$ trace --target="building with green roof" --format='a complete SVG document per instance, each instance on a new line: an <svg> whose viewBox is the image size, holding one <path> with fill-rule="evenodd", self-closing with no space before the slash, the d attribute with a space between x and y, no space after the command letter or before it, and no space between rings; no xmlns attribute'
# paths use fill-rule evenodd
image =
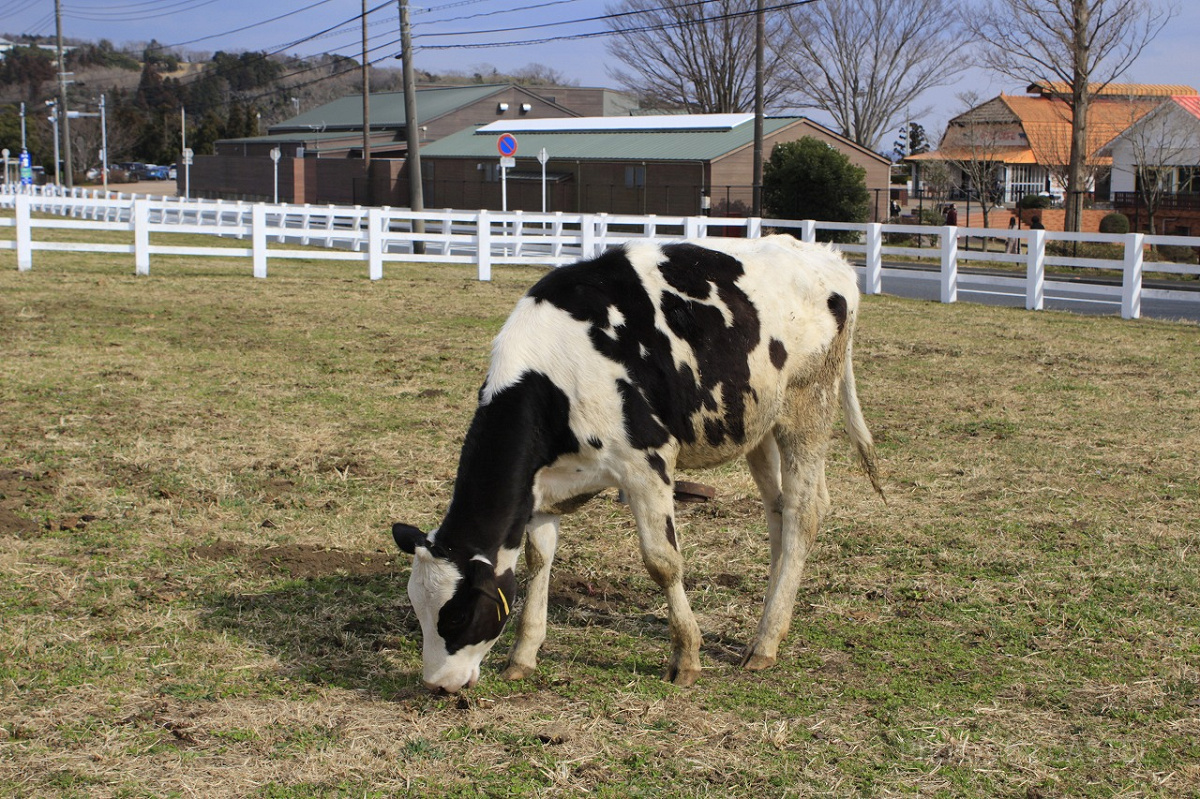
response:
<svg viewBox="0 0 1200 799"><path fill-rule="evenodd" d="M752 201L753 114L710 114L508 120L462 130L422 148L426 207L500 208L505 193L509 210L542 210L542 166L538 154L545 151L546 208L550 211L691 215L707 211L720 216L746 216ZM847 155L853 163L866 169L868 189L878 198L878 218L887 217L890 161L804 117L790 116L764 119L764 150L768 155L775 144L813 136ZM518 142L513 167L501 175L497 140L506 133Z"/></svg>
<svg viewBox="0 0 1200 799"><path fill-rule="evenodd" d="M370 149L372 162L369 176L363 158L363 107L361 94L350 95L303 112L270 128L265 136L219 140L214 156L197 156L191 175L194 196L236 199L272 199L275 168L269 154L275 147L280 149L279 180L280 198L292 202L355 204L401 204L394 188L407 153L407 125L403 92L383 92L370 94ZM525 87L508 84L421 87L416 92L418 123L423 144L463 129L499 120L517 120L533 117L573 117L581 114ZM561 90L580 100L609 90L572 88ZM338 163L315 163L334 160Z"/></svg>

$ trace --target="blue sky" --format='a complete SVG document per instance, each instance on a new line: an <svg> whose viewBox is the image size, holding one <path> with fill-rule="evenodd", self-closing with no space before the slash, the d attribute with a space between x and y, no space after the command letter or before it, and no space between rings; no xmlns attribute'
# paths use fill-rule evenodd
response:
<svg viewBox="0 0 1200 799"><path fill-rule="evenodd" d="M274 50L303 55L326 51L359 57L362 31L355 17L362 11L360 0L64 0L64 35L93 40L106 38L118 45L156 40L191 51L240 50ZM603 21L578 21L602 15L607 4L589 0L410 0L418 67L435 72L451 70L486 72L489 66L508 71L537 61L587 86L616 86L605 67L613 62L606 48L607 37L572 39L503 47L480 47L479 43L562 37L606 31ZM1178 83L1200 88L1200 60L1194 51L1200 41L1200 1L1175 0L1179 13L1127 75L1126 80L1153 83ZM1025 88L998 76L968 70L956 84L929 92L922 103L936 107L923 121L930 134L936 136L947 119L960 109L956 94L970 90L986 98L1003 91L1020 94ZM54 34L53 0L0 0L0 32ZM381 64L399 65L389 57L399 49L397 0L369 0L369 42ZM542 26L524 31L495 32L471 36L467 32ZM819 112L805 112L818 121L826 121Z"/></svg>

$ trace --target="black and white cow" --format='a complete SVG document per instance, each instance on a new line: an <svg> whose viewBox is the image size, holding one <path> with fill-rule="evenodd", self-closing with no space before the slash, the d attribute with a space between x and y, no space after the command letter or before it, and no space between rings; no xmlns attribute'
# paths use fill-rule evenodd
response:
<svg viewBox="0 0 1200 799"><path fill-rule="evenodd" d="M423 632L424 684L452 693L477 683L481 661L500 635L516 600L515 566L524 539L529 591L504 676L516 680L532 673L546 630L549 573L559 534L559 518L608 486L623 488L635 518L644 564L667 598L672 652L665 678L683 686L694 683L700 672L700 632L683 587L683 565L674 520L673 481L676 470L713 466L744 454L763 498L769 528L771 563L764 613L743 665L751 670L769 667L789 626L802 570L829 502L823 463L839 404L852 442L874 486L879 490L872 442L856 394L850 351L859 298L854 269L834 250L782 235L753 240L718 239L664 245L638 243L550 272L523 296L494 342L491 364L463 449L451 504L440 527L429 535L404 524L393 526L398 547L415 556L408 591Z"/></svg>

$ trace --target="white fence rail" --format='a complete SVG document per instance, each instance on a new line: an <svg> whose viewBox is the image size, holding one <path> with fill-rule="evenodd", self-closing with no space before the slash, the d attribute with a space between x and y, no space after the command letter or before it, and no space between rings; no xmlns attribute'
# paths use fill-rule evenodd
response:
<svg viewBox="0 0 1200 799"><path fill-rule="evenodd" d="M797 230L803 240L814 241L818 230L850 231L859 242L835 245L862 258L864 292L881 292L885 257L909 257L930 260L937 264L941 302L957 302L960 263L983 260L1024 266L1024 275L972 276L1009 293L1024 288L1026 309L1044 308L1048 266L1105 270L1120 277L1120 285L1095 287L1099 301L1119 305L1123 318L1140 317L1145 246L1157 244L1200 248L1200 237L1060 233L1048 231L915 226L758 219L443 210L417 213L404 209L250 203L104 195L91 191L10 193L0 188L0 208L14 208L14 216L0 216L0 228L15 227L15 237L0 237L0 249L16 249L18 270L30 270L38 250L132 254L136 274L149 274L152 255L250 258L254 277L266 278L269 260L312 259L365 262L370 279L381 279L385 262L410 261L475 264L480 280L490 280L493 266L522 263L564 264L631 240L695 238L711 234L758 237L764 229ZM1047 245L1054 241L1115 244L1123 257L1110 259L1047 255ZM39 240L34 232L47 229L132 233L127 244ZM1018 240L1017 253L967 251L959 243L973 239ZM170 237L161 234L211 235L226 239L213 246L156 243ZM1154 263L1154 271L1200 276L1200 265ZM934 247L893 246L883 243L887 234L936 242ZM244 240L249 246L234 246L228 239Z"/></svg>

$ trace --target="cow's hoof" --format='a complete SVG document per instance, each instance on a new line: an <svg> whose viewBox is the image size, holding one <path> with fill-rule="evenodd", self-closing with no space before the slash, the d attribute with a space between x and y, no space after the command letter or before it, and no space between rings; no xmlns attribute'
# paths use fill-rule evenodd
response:
<svg viewBox="0 0 1200 799"><path fill-rule="evenodd" d="M700 668L682 668L671 666L664 677L665 681L670 682L675 685L682 688L689 688L695 685L699 678L701 673Z"/></svg>
<svg viewBox="0 0 1200 799"><path fill-rule="evenodd" d="M776 657L757 654L753 649L747 652L742 662L742 667L747 670L754 671L761 671L769 668L775 665L776 661Z"/></svg>
<svg viewBox="0 0 1200 799"><path fill-rule="evenodd" d="M513 681L522 680L528 678L535 670L535 666L525 666L517 664L509 664L505 670L501 673L501 678L508 681Z"/></svg>

